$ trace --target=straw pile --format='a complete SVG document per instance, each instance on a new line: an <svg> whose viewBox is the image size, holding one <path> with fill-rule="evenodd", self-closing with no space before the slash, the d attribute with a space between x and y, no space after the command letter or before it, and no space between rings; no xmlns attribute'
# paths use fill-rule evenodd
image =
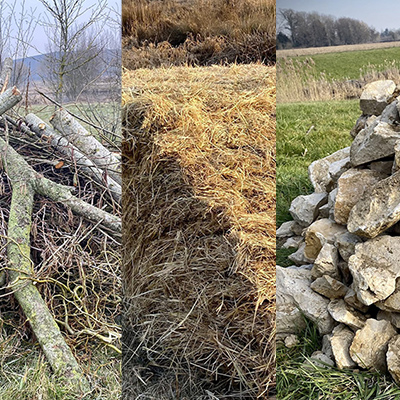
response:
<svg viewBox="0 0 400 400"><path fill-rule="evenodd" d="M182 388L182 374L189 373L195 383L200 382L214 392L233 395L237 398L263 398L274 388L275 351L274 346L275 320L275 68L260 65L233 66L227 67L217 66L202 68L178 67L168 69L140 70L123 73L124 128L125 132L123 181L124 232L123 237L123 262L126 310L124 343L129 345L124 354L125 380L129 380L128 364L134 360L136 376L143 380L150 379L149 370L154 374L167 371L174 372L176 397ZM124 390L127 395L129 381Z"/></svg>

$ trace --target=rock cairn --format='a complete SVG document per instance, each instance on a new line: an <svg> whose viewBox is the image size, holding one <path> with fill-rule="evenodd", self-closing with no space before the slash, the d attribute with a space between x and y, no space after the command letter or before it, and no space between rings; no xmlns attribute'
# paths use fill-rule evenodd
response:
<svg viewBox="0 0 400 400"><path fill-rule="evenodd" d="M298 248L289 258L295 265L287 268L277 267L277 334L289 347L296 343L296 335L304 325L304 316L316 323L323 338L322 352L315 353L312 358L325 364L335 365L339 368L364 368L390 372L396 382L400 383L400 188L400 102L399 89L393 81L385 80L368 84L361 95L360 106L362 113L351 132L353 144L309 165L309 177L315 190L312 194L299 196L292 202L290 210L293 220L283 224L277 231L277 237L287 239L283 246Z"/></svg>

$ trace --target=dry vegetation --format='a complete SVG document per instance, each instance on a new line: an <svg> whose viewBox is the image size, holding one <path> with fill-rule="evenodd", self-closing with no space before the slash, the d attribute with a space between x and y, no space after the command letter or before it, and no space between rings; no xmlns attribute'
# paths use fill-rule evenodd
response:
<svg viewBox="0 0 400 400"><path fill-rule="evenodd" d="M248 63L260 61L270 63L275 61L275 24L276 8L275 1L269 0L193 0L181 2L174 0L159 1L149 0L124 0L122 6L123 52L123 64L125 68L132 69L173 65L209 65L219 63Z"/></svg>
<svg viewBox="0 0 400 400"><path fill-rule="evenodd" d="M278 50L276 52L277 58L291 57L304 56L311 56L317 54L321 54L343 52L365 50L381 49L385 48L400 47L400 42L382 42L380 43L369 43L349 45L333 46L319 47L305 48L301 48Z"/></svg>
<svg viewBox="0 0 400 400"><path fill-rule="evenodd" d="M124 398L190 399L263 398L274 392L275 378L275 99L275 67L252 64L244 66L181 67L140 70L123 73L123 92L125 133L123 178L124 186L123 280L125 285L126 307L123 366Z"/></svg>
<svg viewBox="0 0 400 400"><path fill-rule="evenodd" d="M396 82L400 82L400 72L397 60L387 61L381 65L367 65L361 70L358 79L350 79L346 78L338 79L331 79L329 75L323 72L318 73L314 66L314 62L312 58L300 59L278 59L277 66L277 83L278 91L277 102L282 103L313 101L342 100L359 98L364 86L368 83L382 79L390 79Z"/></svg>

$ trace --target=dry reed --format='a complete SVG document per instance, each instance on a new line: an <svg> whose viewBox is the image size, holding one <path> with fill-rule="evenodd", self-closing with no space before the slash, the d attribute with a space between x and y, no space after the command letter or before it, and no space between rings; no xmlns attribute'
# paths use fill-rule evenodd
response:
<svg viewBox="0 0 400 400"><path fill-rule="evenodd" d="M140 70L123 73L124 128L125 132L123 180L124 188L123 278L125 286L126 310L124 343L130 343L130 348L125 350L123 371L127 371L131 361L138 375L149 384L149 373L175 374L171 384L177 399L184 385L183 379L189 375L195 384L201 379L202 388L212 388L213 392L236 398L263 398L274 389L275 353L274 343L275 321L275 68L262 65L233 66L229 67L218 66L203 68L180 67L154 70ZM127 381L125 389L126 399L131 389Z"/></svg>
<svg viewBox="0 0 400 400"><path fill-rule="evenodd" d="M275 61L275 26L276 6L273 0L245 0L241 1L225 0L195 0L182 2L173 0L162 1L140 0L124 0L122 10L123 44L123 65L130 69L176 65L209 65L217 63L229 63L233 62L246 63L261 61L268 63Z"/></svg>
<svg viewBox="0 0 400 400"><path fill-rule="evenodd" d="M307 58L303 60L299 60L289 58L285 59L278 59L277 66L277 85L278 89L277 102L282 103L313 101L323 101L353 99L359 98L363 89L366 84L377 80L386 79L390 79L396 82L400 81L400 71L398 61L394 60L385 62L381 65L367 65L361 70L358 79L352 79L347 78L339 79L333 79L324 73L317 73L312 58Z"/></svg>

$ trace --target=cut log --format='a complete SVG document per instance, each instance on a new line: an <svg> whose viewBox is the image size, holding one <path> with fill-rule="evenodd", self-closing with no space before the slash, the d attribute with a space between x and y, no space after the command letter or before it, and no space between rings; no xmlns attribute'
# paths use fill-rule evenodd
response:
<svg viewBox="0 0 400 400"><path fill-rule="evenodd" d="M28 114L25 118L25 122L29 127L38 137L49 141L52 146L60 152L70 161L74 163L81 168L83 172L93 178L98 183L103 186L105 185L109 190L114 199L120 204L121 196L121 186L99 168L89 159L65 138L56 132L47 124L34 114Z"/></svg>
<svg viewBox="0 0 400 400"><path fill-rule="evenodd" d="M67 379L78 392L88 391L90 386L70 349L64 339L46 304L31 279L35 274L30 256L30 237L34 191L29 181L23 179L20 175L19 179L11 179L13 191L8 226L8 238L7 253L9 269L10 286L12 287L15 297L18 301L49 363L56 374Z"/></svg>
<svg viewBox="0 0 400 400"><path fill-rule="evenodd" d="M49 198L56 202L59 202L70 208L75 213L94 223L100 223L105 227L109 229L118 236L121 234L121 219L107 212L89 204L82 200L72 195L71 191L75 190L75 188L65 186L55 183L41 175L32 169L22 156L17 153L11 146L8 146L4 140L0 138L0 153L3 168L11 180L17 180L23 178L31 183L32 187L36 193Z"/></svg>
<svg viewBox="0 0 400 400"><path fill-rule="evenodd" d="M121 184L121 168L120 161L90 133L75 119L64 109L57 110L50 120L53 127L72 143L83 153L96 164L99 168L103 170L114 179L117 183Z"/></svg>
<svg viewBox="0 0 400 400"><path fill-rule="evenodd" d="M13 88L7 89L4 93L0 94L0 115L4 114L7 111L13 107L19 102L21 101L22 97L20 91L14 86Z"/></svg>

